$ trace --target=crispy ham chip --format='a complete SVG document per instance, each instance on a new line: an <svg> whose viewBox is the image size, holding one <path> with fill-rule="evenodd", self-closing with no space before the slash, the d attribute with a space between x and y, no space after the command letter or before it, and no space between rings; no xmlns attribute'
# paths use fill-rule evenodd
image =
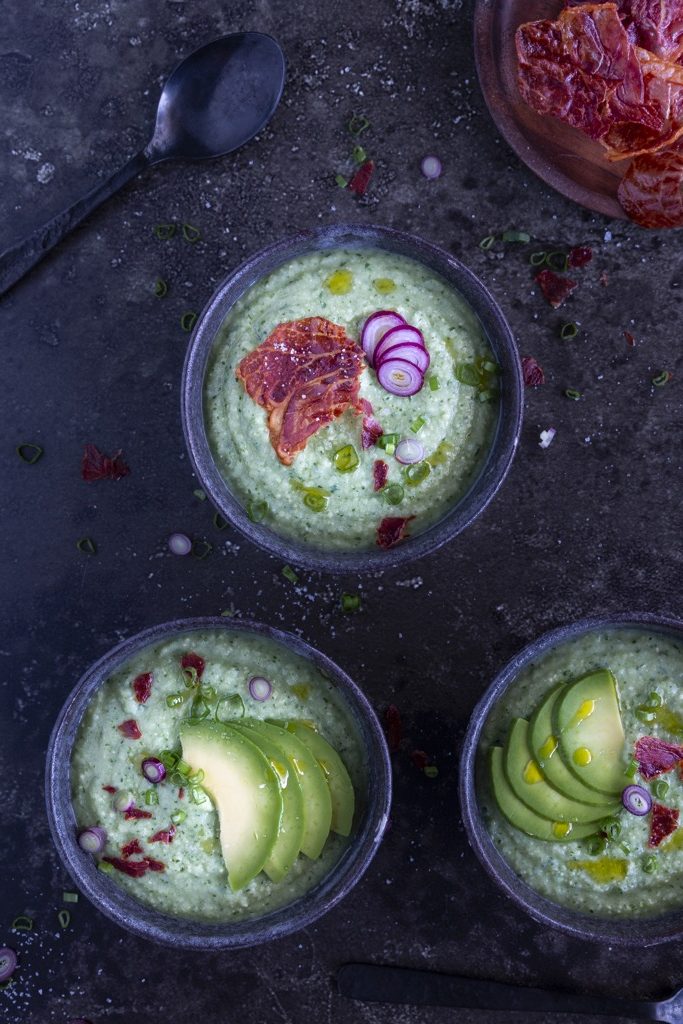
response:
<svg viewBox="0 0 683 1024"><path fill-rule="evenodd" d="M312 317L278 325L266 340L240 362L235 374L251 398L267 411L270 440L280 462L288 466L292 464L296 455L305 448L308 439L350 408L362 413L359 395L359 382L365 363L362 349L347 336L344 328L321 317Z"/></svg>
<svg viewBox="0 0 683 1024"><path fill-rule="evenodd" d="M678 828L679 813L678 809L669 808L659 803L654 803L652 809L652 815L650 823L650 832L648 842L649 847L658 847L662 841L670 836Z"/></svg>
<svg viewBox="0 0 683 1024"><path fill-rule="evenodd" d="M638 770L643 779L648 781L666 772L673 770L683 759L683 746L669 743L656 737L646 736L638 739L635 745L635 759L638 765Z"/></svg>

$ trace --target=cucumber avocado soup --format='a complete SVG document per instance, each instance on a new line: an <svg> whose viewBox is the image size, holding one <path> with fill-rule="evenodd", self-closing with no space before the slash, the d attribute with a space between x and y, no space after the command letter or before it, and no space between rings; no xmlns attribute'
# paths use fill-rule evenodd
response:
<svg viewBox="0 0 683 1024"><path fill-rule="evenodd" d="M302 544L335 551L388 547L433 525L464 496L481 468L490 447L499 413L500 376L475 313L447 282L420 263L385 251L336 249L311 253L291 260L251 287L228 313L214 347L205 383L204 408L207 437L219 470L251 518ZM297 423L298 430L309 433L292 456L284 447L278 451L273 420L281 426L284 418L265 394L262 377L272 370L281 328L304 328L312 319L346 335L353 352L346 350L345 374L354 352L358 358L358 379L343 381L348 405L339 405L340 386L323 409L308 410L308 426ZM394 378L403 381L400 366L418 376L416 393L394 394L380 382L380 370L360 348L362 328L376 311L392 311L405 331ZM247 373L255 350L267 339L274 342L260 364L258 387ZM396 454L401 441L411 442L400 449L412 461L402 464ZM389 516L394 529L378 529ZM412 358L419 368L404 365Z"/></svg>
<svg viewBox="0 0 683 1024"><path fill-rule="evenodd" d="M356 731L329 683L313 665L272 640L248 634L208 630L186 633L140 651L101 685L89 705L79 729L72 757L72 795L81 849L95 856L99 867L136 899L170 915L214 922L261 915L300 898L328 874L349 842L357 798L366 790L363 752Z"/></svg>
<svg viewBox="0 0 683 1024"><path fill-rule="evenodd" d="M493 708L483 728L478 754L477 783L479 802L493 842L516 874L532 888L554 902L595 916L628 918L660 915L683 906L683 828L678 829L683 790L681 778L683 727L683 643L668 635L639 628L597 630L560 644L526 667Z"/></svg>

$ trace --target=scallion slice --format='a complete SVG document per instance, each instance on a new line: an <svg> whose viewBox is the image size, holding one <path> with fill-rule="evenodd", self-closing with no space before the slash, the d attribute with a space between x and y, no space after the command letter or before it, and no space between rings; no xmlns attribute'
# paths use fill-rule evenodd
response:
<svg viewBox="0 0 683 1024"><path fill-rule="evenodd" d="M571 400L576 401L580 400L582 394L577 390L568 388L564 390L564 396Z"/></svg>
<svg viewBox="0 0 683 1024"><path fill-rule="evenodd" d="M353 149L352 155L355 162L360 165L364 163L367 158L367 154L365 149L360 145L356 145Z"/></svg>
<svg viewBox="0 0 683 1024"><path fill-rule="evenodd" d="M213 523L216 528L220 531L224 530L228 526L228 522L219 512L215 512L213 519Z"/></svg>
<svg viewBox="0 0 683 1024"><path fill-rule="evenodd" d="M402 501L404 497L404 489L399 483L393 483L384 487L381 493L385 500L391 505L399 505Z"/></svg>
<svg viewBox="0 0 683 1024"><path fill-rule="evenodd" d="M496 241L496 235L488 235L483 238L479 243L479 247L484 251L488 251Z"/></svg>
<svg viewBox="0 0 683 1024"><path fill-rule="evenodd" d="M68 903L78 903L79 899L79 894L74 892L64 891L62 894L62 898L63 902Z"/></svg>
<svg viewBox="0 0 683 1024"><path fill-rule="evenodd" d="M663 370L659 374L652 378L652 384L657 387L661 387L667 384L671 379L672 375L669 371Z"/></svg>
<svg viewBox="0 0 683 1024"><path fill-rule="evenodd" d="M543 265L546 261L547 253L544 251L537 251L532 253L529 261L532 266L538 267Z"/></svg>
<svg viewBox="0 0 683 1024"><path fill-rule="evenodd" d="M340 600L342 611L346 614L354 613L359 611L361 607L361 598L359 594L342 593Z"/></svg>
<svg viewBox="0 0 683 1024"><path fill-rule="evenodd" d="M167 294L168 290L168 286L166 282L161 278L157 278L154 285L154 293L156 297L163 297Z"/></svg>
<svg viewBox="0 0 683 1024"><path fill-rule="evenodd" d="M201 237L201 233L199 228L188 223L184 223L182 227L182 233L185 240L191 243L197 242Z"/></svg>
<svg viewBox="0 0 683 1024"><path fill-rule="evenodd" d="M183 331L190 333L197 322L198 317L197 313L193 311L187 311L182 316L180 320L180 324Z"/></svg>
<svg viewBox="0 0 683 1024"><path fill-rule="evenodd" d="M78 540L76 544L78 550L89 555L95 555L97 551L96 543L89 537L83 537Z"/></svg>
<svg viewBox="0 0 683 1024"><path fill-rule="evenodd" d="M435 375L433 375L428 378L428 383L430 391L436 391L440 389L440 383L438 377Z"/></svg>
<svg viewBox="0 0 683 1024"><path fill-rule="evenodd" d="M245 707L242 697L238 694L234 694L222 699L216 708L215 717L217 721L225 723L235 719L244 717L245 711Z"/></svg>
<svg viewBox="0 0 683 1024"><path fill-rule="evenodd" d="M34 922L32 918L24 915L19 915L12 921L11 928L16 931L32 931Z"/></svg>
<svg viewBox="0 0 683 1024"><path fill-rule="evenodd" d="M340 473L348 473L353 471L358 467L360 460L356 450L353 445L349 444L337 450L334 454L333 459L335 467Z"/></svg>
<svg viewBox="0 0 683 1024"><path fill-rule="evenodd" d="M166 697L166 703L169 708L173 708L181 706L184 702L184 695L181 693L174 693L176 694L171 694Z"/></svg>
<svg viewBox="0 0 683 1024"><path fill-rule="evenodd" d="M370 122L365 115L359 115L353 114L347 125L347 128L351 135L359 136L370 127Z"/></svg>
<svg viewBox="0 0 683 1024"><path fill-rule="evenodd" d="M419 416L410 424L410 428L413 433L418 433L427 422L424 416Z"/></svg>
<svg viewBox="0 0 683 1024"><path fill-rule="evenodd" d="M406 481L409 486L413 487L418 485L426 479L430 475L431 467L429 462L425 461L404 467L403 474Z"/></svg>
<svg viewBox="0 0 683 1024"><path fill-rule="evenodd" d="M172 223L162 223L155 225L153 230L156 237L161 240L168 240L175 236L176 225Z"/></svg>
<svg viewBox="0 0 683 1024"><path fill-rule="evenodd" d="M269 509L268 504L264 501L249 501L246 508L248 518L253 522L258 523L264 519Z"/></svg>
<svg viewBox="0 0 683 1024"><path fill-rule="evenodd" d="M193 556L199 560L202 560L208 556L213 549L213 545L205 539L201 539L193 541L192 552Z"/></svg>
<svg viewBox="0 0 683 1024"><path fill-rule="evenodd" d="M71 915L69 911L65 909L61 909L58 913L58 920L60 925L63 930L69 926L71 919Z"/></svg>
<svg viewBox="0 0 683 1024"><path fill-rule="evenodd" d="M150 789L145 792L144 796L144 800L146 805L151 806L158 805L159 801L158 793L156 789Z"/></svg>
<svg viewBox="0 0 683 1024"><path fill-rule="evenodd" d="M44 449L39 445L29 442L22 442L15 449L20 458L28 465L33 465L39 460L44 453Z"/></svg>
<svg viewBox="0 0 683 1024"><path fill-rule="evenodd" d="M578 332L578 324L571 322L563 324L560 330L560 336L562 340L568 340L574 338Z"/></svg>
<svg viewBox="0 0 683 1024"><path fill-rule="evenodd" d="M294 584L298 583L298 577L296 573L289 565L285 565L282 570L282 575L290 582Z"/></svg>
<svg viewBox="0 0 683 1024"><path fill-rule="evenodd" d="M527 243L531 241L531 237L526 231L512 230L508 230L503 233L502 238L502 242Z"/></svg>
<svg viewBox="0 0 683 1024"><path fill-rule="evenodd" d="M182 824L187 818L187 814L184 810L180 809L171 814L170 818L172 823L176 825Z"/></svg>

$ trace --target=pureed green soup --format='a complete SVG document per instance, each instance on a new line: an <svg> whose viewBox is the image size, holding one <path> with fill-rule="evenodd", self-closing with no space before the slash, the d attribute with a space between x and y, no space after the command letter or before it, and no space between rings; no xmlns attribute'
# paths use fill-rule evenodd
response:
<svg viewBox="0 0 683 1024"><path fill-rule="evenodd" d="M399 538L423 532L461 500L481 468L490 447L499 412L499 374L475 314L451 286L420 263L381 250L338 250L314 252L289 261L249 289L228 314L215 345L205 383L204 406L208 439L219 470L251 516L281 535L309 546L333 550L372 549L378 542L378 526L385 517L404 517L407 523ZM266 412L235 377L239 364L281 324L319 316L339 326L357 343L365 320L377 310L394 310L421 332L431 360L421 389L410 398L389 393L379 382L375 370L367 365L360 377L360 398L370 403L384 438L365 450L362 446L363 416L351 408L312 435L290 465L281 463L269 438ZM400 465L394 450L401 439L417 440L425 452L417 464ZM381 489L376 489L375 461L384 461L388 473Z"/></svg>
<svg viewBox="0 0 683 1024"><path fill-rule="evenodd" d="M313 665L272 640L246 633L207 629L176 636L139 652L102 684L91 701L79 729L72 757L72 801L80 830L105 830L106 845L94 854L99 866L136 899L170 915L208 921L226 921L263 914L301 897L329 873L348 844L354 818L354 803L361 803L367 786L363 754L357 731L329 683ZM149 781L142 770L149 773L166 772L161 782ZM279 845L273 848L273 833L279 834Z"/></svg>
<svg viewBox="0 0 683 1024"><path fill-rule="evenodd" d="M683 733L683 642L654 630L613 628L589 633L555 647L526 668L492 710L482 732L477 763L478 796L492 840L518 876L539 893L557 903L588 914L618 918L655 916L683 906L683 831L677 818L683 803L681 768ZM625 797L634 814L625 809L621 792L631 786Z"/></svg>

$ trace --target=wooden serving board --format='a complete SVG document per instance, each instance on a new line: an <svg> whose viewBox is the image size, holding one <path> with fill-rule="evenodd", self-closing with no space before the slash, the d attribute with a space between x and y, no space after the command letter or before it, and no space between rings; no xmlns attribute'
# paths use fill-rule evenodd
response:
<svg viewBox="0 0 683 1024"><path fill-rule="evenodd" d="M517 59L515 47L515 30L524 22L547 18L555 19L563 6L561 0L476 0L474 23L475 56L480 84L491 115L500 133L522 161L544 181L566 197L587 208L613 218L627 219L617 199L617 188L629 161L612 163L606 158L604 149L577 130L552 117L541 117L524 103L517 88Z"/></svg>

